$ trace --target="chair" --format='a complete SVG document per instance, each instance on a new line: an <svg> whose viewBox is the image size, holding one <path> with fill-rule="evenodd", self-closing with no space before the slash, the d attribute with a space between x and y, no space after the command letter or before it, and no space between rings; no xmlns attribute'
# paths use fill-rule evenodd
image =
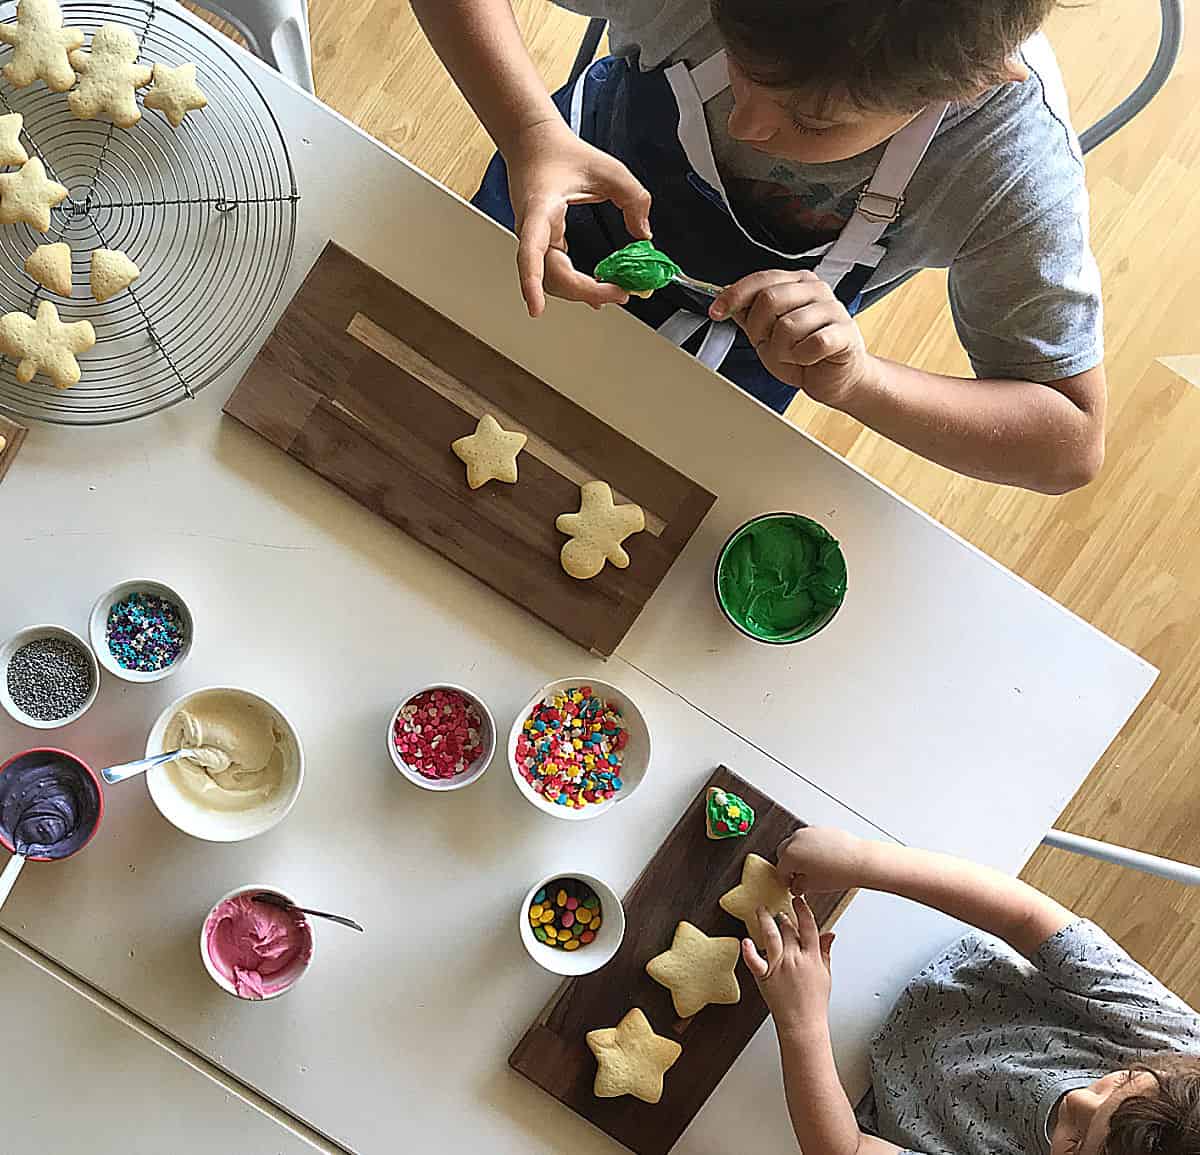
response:
<svg viewBox="0 0 1200 1155"><path fill-rule="evenodd" d="M314 89L307 6L306 0L192 0L200 7L233 25L246 39L249 49L285 77L312 94Z"/></svg>

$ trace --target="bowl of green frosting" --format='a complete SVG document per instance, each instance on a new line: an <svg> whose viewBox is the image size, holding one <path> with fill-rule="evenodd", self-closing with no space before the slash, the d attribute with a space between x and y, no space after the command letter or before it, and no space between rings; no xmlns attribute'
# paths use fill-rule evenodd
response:
<svg viewBox="0 0 1200 1155"><path fill-rule="evenodd" d="M847 582L846 563L838 542L822 525L802 515L785 511L760 515L743 524L729 538L719 554L715 570L716 599L723 613L733 626L751 639L770 644L788 644L808 639L825 627L834 618L844 599Z"/></svg>

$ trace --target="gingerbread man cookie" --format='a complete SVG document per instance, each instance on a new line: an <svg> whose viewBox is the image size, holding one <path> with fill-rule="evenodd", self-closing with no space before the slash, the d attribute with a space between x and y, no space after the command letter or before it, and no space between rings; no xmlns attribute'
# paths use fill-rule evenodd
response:
<svg viewBox="0 0 1200 1155"><path fill-rule="evenodd" d="M459 438L452 443L452 451L466 464L468 486L475 490L493 479L513 484L518 480L517 457L527 441L527 434L504 430L492 415L486 414L479 419L475 434Z"/></svg>
<svg viewBox="0 0 1200 1155"><path fill-rule="evenodd" d="M54 244L37 246L33 252L25 259L24 268L28 275L44 288L57 295L69 297L73 294L71 251L68 243L60 242Z"/></svg>
<svg viewBox="0 0 1200 1155"><path fill-rule="evenodd" d="M0 224L26 223L43 233L49 231L51 218L50 209L68 197L68 189L47 176L44 165L39 157L32 157L16 172L0 173Z"/></svg>
<svg viewBox="0 0 1200 1155"><path fill-rule="evenodd" d="M663 1090L663 1076L683 1052L680 1044L655 1034L643 1012L636 1007L627 1013L615 1028L593 1030L586 1034L586 1043L597 1059L598 1067L594 1083L594 1094L602 1099L629 1094L650 1104L660 1102Z"/></svg>
<svg viewBox="0 0 1200 1155"><path fill-rule="evenodd" d="M19 0L16 24L0 24L0 41L13 46L12 59L3 67L4 74L14 87L22 88L41 78L52 92L65 92L75 84L77 78L67 54L83 45L84 35L80 29L62 27L62 15L56 0Z"/></svg>
<svg viewBox="0 0 1200 1155"><path fill-rule="evenodd" d="M205 108L207 104L207 98L196 82L196 64L184 63L173 69L161 63L153 65L153 86L143 98L145 107L161 111L173 128L178 128L188 112Z"/></svg>
<svg viewBox="0 0 1200 1155"><path fill-rule="evenodd" d="M581 505L579 513L562 513L556 520L557 529L571 538L561 549L562 568L571 576L581 580L591 579L601 572L606 560L621 569L629 566L631 560L621 544L629 535L645 530L644 510L633 504L615 506L610 486L602 481L590 481L581 486Z"/></svg>
<svg viewBox="0 0 1200 1155"><path fill-rule="evenodd" d="M744 861L740 884L719 898L719 904L723 910L744 922L749 936L760 950L765 949L756 912L761 905L773 917L793 913L793 899L789 888L780 880L774 864L751 852Z"/></svg>
<svg viewBox="0 0 1200 1155"><path fill-rule="evenodd" d="M63 324L53 303L43 300L38 307L36 319L20 311L0 316L0 352L18 361L15 376L19 382L30 382L36 373L41 372L58 388L65 389L77 383L82 375L75 355L93 347L96 340L94 329L87 320Z"/></svg>
<svg viewBox="0 0 1200 1155"><path fill-rule="evenodd" d="M153 73L151 66L137 65L138 43L132 31L120 25L104 24L93 35L90 51L78 50L70 52L70 63L80 76L79 86L68 95L68 105L76 117L87 120L106 115L118 127L128 128L137 123L142 114L136 99L136 90L150 83Z"/></svg>
<svg viewBox="0 0 1200 1155"><path fill-rule="evenodd" d="M124 252L105 249L96 249L91 253L90 268L90 286L93 297L97 301L103 303L124 290L141 274L139 268Z"/></svg>
<svg viewBox="0 0 1200 1155"><path fill-rule="evenodd" d="M0 166L22 165L30 158L20 140L20 135L23 125L23 116L19 113L0 114Z"/></svg>
<svg viewBox="0 0 1200 1155"><path fill-rule="evenodd" d="M677 924L670 950L656 956L646 964L645 970L650 977L670 990L676 1013L682 1018L689 1018L710 1004L731 1005L740 1001L740 989L735 972L740 953L740 941L733 937L710 937L686 920Z"/></svg>

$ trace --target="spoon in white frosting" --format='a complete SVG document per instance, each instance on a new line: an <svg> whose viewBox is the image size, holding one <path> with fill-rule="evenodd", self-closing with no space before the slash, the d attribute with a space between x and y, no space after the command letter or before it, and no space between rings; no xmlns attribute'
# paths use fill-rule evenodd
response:
<svg viewBox="0 0 1200 1155"><path fill-rule="evenodd" d="M194 748L182 748L126 763L104 768L99 772L106 783L115 784L145 772L159 765L181 758L186 759L210 772L219 773L229 769L231 762L229 755L215 747L202 746Z"/></svg>

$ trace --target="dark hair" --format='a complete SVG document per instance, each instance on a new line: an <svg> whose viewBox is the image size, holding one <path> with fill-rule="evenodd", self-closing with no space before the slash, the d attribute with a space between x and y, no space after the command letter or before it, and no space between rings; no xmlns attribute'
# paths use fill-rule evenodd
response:
<svg viewBox="0 0 1200 1155"><path fill-rule="evenodd" d="M763 86L843 94L864 110L915 112L930 102L962 99L1004 81L1006 61L1042 24L1057 0L710 0L712 15L730 54L751 80Z"/></svg>
<svg viewBox="0 0 1200 1155"><path fill-rule="evenodd" d="M1130 1096L1120 1103L1110 1118L1108 1133L1104 1143L1104 1155L1200 1155L1200 1056L1179 1055L1161 1058L1132 1067L1133 1072L1143 1071L1153 1075L1157 1084L1156 1093Z"/></svg>

